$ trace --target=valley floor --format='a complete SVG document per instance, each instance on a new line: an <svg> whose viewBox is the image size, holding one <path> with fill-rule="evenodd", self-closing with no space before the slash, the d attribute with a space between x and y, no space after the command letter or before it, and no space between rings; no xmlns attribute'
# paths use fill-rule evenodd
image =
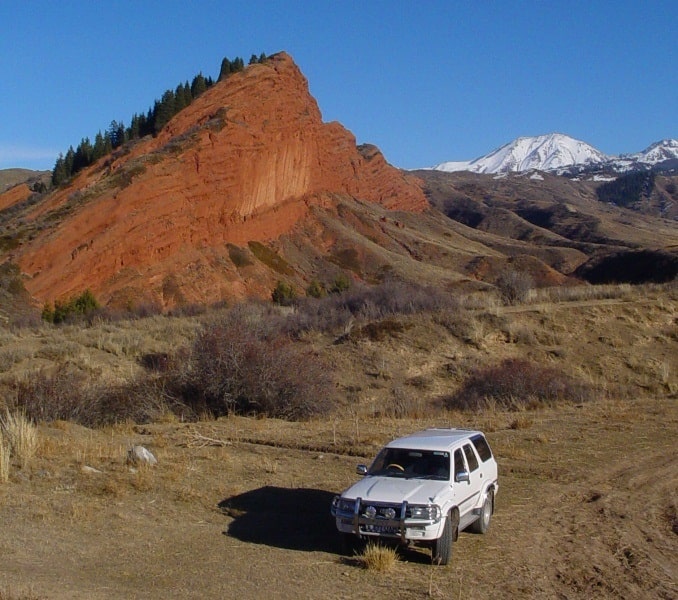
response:
<svg viewBox="0 0 678 600"><path fill-rule="evenodd" d="M488 413L453 424L440 417L430 422L381 419L358 423L350 419L296 424L264 419L231 418L195 424L172 423L90 430L63 422L40 427L41 449L29 468L14 470L9 482L0 485L0 598L372 598L675 598L678 594L678 465L675 442L678 425L678 407L675 399L601 400L583 405L516 413ZM472 426L485 429L499 461L501 485L492 526L486 536L463 533L455 545L452 565L433 568L427 550L405 550L392 572L384 574L362 569L354 559L341 555L329 508L331 497L356 479L355 463L369 461L383 441L430 424ZM123 463L127 446L141 442L159 458L158 466L133 471Z"/></svg>

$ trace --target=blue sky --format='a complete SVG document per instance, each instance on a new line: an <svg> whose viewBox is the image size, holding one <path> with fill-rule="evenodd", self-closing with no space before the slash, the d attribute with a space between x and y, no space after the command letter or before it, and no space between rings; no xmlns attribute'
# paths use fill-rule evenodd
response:
<svg viewBox="0 0 678 600"><path fill-rule="evenodd" d="M443 161L473 159L517 137L559 132L581 139L610 154L640 151L654 141L678 135L678 1L508 1L422 0L418 2L367 0L261 2L82 0L55 1L3 0L0 4L0 167L51 168L58 153L103 129L114 119L128 123L132 113L146 111L162 93L200 72L217 78L221 59L287 50L302 69L326 121L337 120L353 132L358 141L377 144L391 163L404 169L429 166Z"/></svg>

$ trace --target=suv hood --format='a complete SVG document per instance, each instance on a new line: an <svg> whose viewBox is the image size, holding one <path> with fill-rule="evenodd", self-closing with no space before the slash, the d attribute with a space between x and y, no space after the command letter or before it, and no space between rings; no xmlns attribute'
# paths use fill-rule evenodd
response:
<svg viewBox="0 0 678 600"><path fill-rule="evenodd" d="M359 497L365 500L398 504L405 500L411 504L424 504L435 503L438 495L450 488L450 482L418 479L410 479L376 476L366 476L361 480L342 493L342 497L354 499Z"/></svg>

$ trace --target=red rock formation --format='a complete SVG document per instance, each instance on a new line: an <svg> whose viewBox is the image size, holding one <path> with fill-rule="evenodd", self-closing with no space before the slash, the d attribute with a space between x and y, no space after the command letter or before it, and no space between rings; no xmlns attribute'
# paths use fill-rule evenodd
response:
<svg viewBox="0 0 678 600"><path fill-rule="evenodd" d="M270 241L289 231L306 215L312 204L331 203L331 194L345 194L395 210L421 211L428 205L417 180L388 165L379 151L371 146L357 148L354 136L338 123L323 123L318 106L309 93L306 79L289 56L284 52L214 85L168 123L156 138L140 140L132 148L101 161L79 175L69 187L58 191L30 215L37 220L58 209L69 214L58 225L22 248L16 257L23 271L30 276L25 286L41 301L54 300L89 288L104 302L125 296L154 298L170 305L174 301L164 293L169 275L187 301L209 301L261 291L261 284L243 277L230 261L226 244L245 245L249 240Z"/></svg>

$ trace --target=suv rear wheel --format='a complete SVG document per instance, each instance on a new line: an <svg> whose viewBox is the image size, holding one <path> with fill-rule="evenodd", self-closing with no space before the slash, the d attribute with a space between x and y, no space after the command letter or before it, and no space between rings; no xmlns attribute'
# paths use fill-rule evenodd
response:
<svg viewBox="0 0 678 600"><path fill-rule="evenodd" d="M469 527L469 530L475 533L484 534L488 531L494 508L494 495L492 490L489 490L483 504L479 518Z"/></svg>

